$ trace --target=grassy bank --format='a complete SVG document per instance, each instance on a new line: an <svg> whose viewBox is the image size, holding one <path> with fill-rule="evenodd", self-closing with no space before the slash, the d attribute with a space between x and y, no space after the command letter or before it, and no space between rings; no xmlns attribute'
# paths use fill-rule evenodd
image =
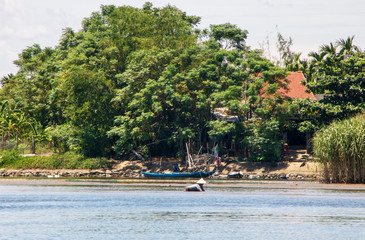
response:
<svg viewBox="0 0 365 240"><path fill-rule="evenodd" d="M33 169L37 168L44 169L95 169L108 167L110 163L106 158L87 158L81 155L75 153L69 152L62 154L54 154L50 156L22 156L16 151L4 151L0 160L0 168L25 169Z"/></svg>

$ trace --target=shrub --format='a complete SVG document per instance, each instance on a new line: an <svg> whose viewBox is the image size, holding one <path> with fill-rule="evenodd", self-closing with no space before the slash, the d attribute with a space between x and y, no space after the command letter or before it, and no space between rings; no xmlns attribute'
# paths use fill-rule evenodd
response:
<svg viewBox="0 0 365 240"><path fill-rule="evenodd" d="M0 160L0 166L5 166L10 165L15 162L19 161L21 159L20 152L19 152L15 150L10 150L12 151L5 150L2 154L2 158Z"/></svg>
<svg viewBox="0 0 365 240"><path fill-rule="evenodd" d="M283 142L281 138L279 126L279 122L276 120L268 120L264 121L260 120L256 120L251 123L248 127L248 136L246 136L243 143L246 146L252 150L251 155L247 160L250 161L262 161L273 162L280 161L281 157L282 148Z"/></svg>
<svg viewBox="0 0 365 240"><path fill-rule="evenodd" d="M18 151L4 151L3 156L0 160L0 167L18 169L22 168L29 169L39 168L44 169L93 169L109 167L109 161L105 158L87 158L82 155L71 152L67 152L63 154L54 154L51 156L44 156L24 157L20 155Z"/></svg>

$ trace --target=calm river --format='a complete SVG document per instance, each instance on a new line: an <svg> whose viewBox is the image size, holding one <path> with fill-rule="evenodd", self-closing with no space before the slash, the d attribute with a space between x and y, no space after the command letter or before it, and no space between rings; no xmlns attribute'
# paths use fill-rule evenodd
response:
<svg viewBox="0 0 365 240"><path fill-rule="evenodd" d="M145 182L136 184L112 182L74 182L60 181L55 184L49 182L20 180L18 184L15 180L9 184L5 181L0 182L0 239L165 239L317 239L365 239L365 189L345 190L316 188L316 183L312 187L296 188L264 186L259 183L246 186L244 182L240 184L222 184L218 182L212 182L206 186L206 192L202 193L183 192L184 183L154 183Z"/></svg>

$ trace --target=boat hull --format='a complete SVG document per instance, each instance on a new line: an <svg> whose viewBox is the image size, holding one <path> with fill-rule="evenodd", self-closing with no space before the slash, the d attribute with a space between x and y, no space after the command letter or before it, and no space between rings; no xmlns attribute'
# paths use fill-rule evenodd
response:
<svg viewBox="0 0 365 240"><path fill-rule="evenodd" d="M234 172L229 174L228 173L228 178L242 178L243 177L243 173L241 172Z"/></svg>
<svg viewBox="0 0 365 240"><path fill-rule="evenodd" d="M173 173L175 172L167 173L155 173L141 172L145 177L154 178L201 178L208 177L214 174L216 172L214 171L210 172L200 171L200 172L182 173Z"/></svg>

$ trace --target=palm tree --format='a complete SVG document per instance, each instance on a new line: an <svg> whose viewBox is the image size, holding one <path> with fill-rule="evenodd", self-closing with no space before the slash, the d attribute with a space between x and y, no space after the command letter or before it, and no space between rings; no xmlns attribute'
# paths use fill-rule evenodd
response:
<svg viewBox="0 0 365 240"><path fill-rule="evenodd" d="M16 130L17 134L19 134L20 137L25 138L30 137L30 135L34 135L36 134L35 123L36 122L34 118L28 116L25 112L22 112L16 116L17 126Z"/></svg>
<svg viewBox="0 0 365 240"><path fill-rule="evenodd" d="M355 36L351 36L353 37L349 37L346 39L338 39L340 40L336 41L336 44L339 49L339 54L344 55L350 55L352 54L360 51L359 47L353 44L353 40Z"/></svg>
<svg viewBox="0 0 365 240"><path fill-rule="evenodd" d="M332 56L330 57L337 56L337 46L336 46L332 43L331 42L328 46L327 44L321 46L320 49L319 53L325 55L322 57L328 56Z"/></svg>
<svg viewBox="0 0 365 240"><path fill-rule="evenodd" d="M37 135L37 121L32 117L31 117L25 112L15 106L11 107L7 101L0 103L0 133L2 136L2 140L11 138L16 136L17 146L18 144L18 138L31 140L32 136Z"/></svg>
<svg viewBox="0 0 365 240"><path fill-rule="evenodd" d="M293 56L292 62L290 62L286 63L286 66L289 71L303 71L301 72L306 73L308 69L309 66L307 60L302 60L300 59L301 55L301 53L295 53Z"/></svg>
<svg viewBox="0 0 365 240"><path fill-rule="evenodd" d="M325 54L323 52L321 53L313 52L313 51L309 53L308 56L313 58L312 62L314 63L319 62L321 62L324 58Z"/></svg>
<svg viewBox="0 0 365 240"><path fill-rule="evenodd" d="M12 74L8 74L8 75L1 78L0 82L1 86L3 86L12 81L12 78L13 80L15 76Z"/></svg>

